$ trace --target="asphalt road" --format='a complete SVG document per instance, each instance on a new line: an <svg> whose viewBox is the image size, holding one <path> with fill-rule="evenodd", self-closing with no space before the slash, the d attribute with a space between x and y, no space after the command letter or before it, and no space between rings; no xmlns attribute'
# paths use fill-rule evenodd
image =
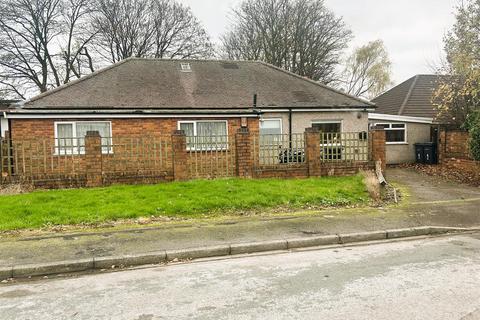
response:
<svg viewBox="0 0 480 320"><path fill-rule="evenodd" d="M205 261L109 273L85 275L72 278L52 279L6 284L0 285L0 319L234 319L432 319L467 320L480 319L480 234L473 234L362 246L333 248L321 250L285 253Z"/></svg>

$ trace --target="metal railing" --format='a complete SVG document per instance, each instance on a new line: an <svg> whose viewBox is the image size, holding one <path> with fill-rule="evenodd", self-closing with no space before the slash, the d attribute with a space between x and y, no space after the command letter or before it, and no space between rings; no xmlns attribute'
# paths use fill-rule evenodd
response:
<svg viewBox="0 0 480 320"><path fill-rule="evenodd" d="M296 134L258 135L253 138L254 159L254 163L263 166L280 166L301 164L305 162L305 136L302 132L301 134Z"/></svg>
<svg viewBox="0 0 480 320"><path fill-rule="evenodd" d="M235 136L187 136L187 164L189 177L196 179L201 178L230 177L236 175L236 157Z"/></svg>
<svg viewBox="0 0 480 320"><path fill-rule="evenodd" d="M368 161L369 157L369 153L368 132L353 132L331 133L326 133L322 132L320 135L320 160L326 162L337 162L346 161L357 162Z"/></svg>

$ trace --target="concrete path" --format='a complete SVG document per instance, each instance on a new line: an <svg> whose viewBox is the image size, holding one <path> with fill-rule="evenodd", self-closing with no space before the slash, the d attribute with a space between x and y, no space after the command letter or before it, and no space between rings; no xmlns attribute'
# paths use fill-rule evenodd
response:
<svg viewBox="0 0 480 320"><path fill-rule="evenodd" d="M266 255L249 256L233 259L207 261L133 270L116 273L85 275L74 278L45 280L16 283L0 286L0 313L3 319L219 319L348 319L356 320L383 319L412 320L419 319L472 320L480 318L480 234L474 234L360 246Z"/></svg>
<svg viewBox="0 0 480 320"><path fill-rule="evenodd" d="M473 227L480 226L480 189L456 184L451 184L435 178L420 175L410 170L393 169L388 172L388 179L408 189L411 196L406 205L390 208L330 210L300 214L293 217L271 218L244 218L216 223L198 223L179 226L167 226L145 229L137 229L121 231L110 231L80 234L60 234L29 238L17 238L5 237L0 239L0 267L37 263L43 263L96 257L124 255L153 252L164 250L219 245L225 243L237 243L307 237L330 234L347 233L425 226Z"/></svg>

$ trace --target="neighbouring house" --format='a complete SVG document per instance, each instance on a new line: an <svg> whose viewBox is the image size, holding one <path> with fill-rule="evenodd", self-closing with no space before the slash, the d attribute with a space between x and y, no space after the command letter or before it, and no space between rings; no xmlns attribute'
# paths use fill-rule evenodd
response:
<svg viewBox="0 0 480 320"><path fill-rule="evenodd" d="M0 99L0 137L4 137L5 135L5 131L9 130L8 129L8 121L6 118L6 112L17 103L21 101L17 100L4 100Z"/></svg>
<svg viewBox="0 0 480 320"><path fill-rule="evenodd" d="M20 108L8 111L7 117L10 121L12 138L21 139L35 137L54 138L65 138L85 135L86 131L96 129L104 136L129 135L144 135L150 133L171 133L176 129L183 129L189 136L204 135L228 135L243 125L255 131L271 134L303 133L306 127L315 126L325 132L359 132L368 130L368 113L374 110L373 104L345 94L297 75L262 62L185 60L165 60L130 58L65 85L32 98Z"/></svg>
<svg viewBox="0 0 480 320"><path fill-rule="evenodd" d="M369 118L370 124L379 126L384 128L386 132L386 155L388 164L397 164L415 162L415 143L437 142L438 138L438 126L435 122L437 111L433 101L433 94L437 89L443 76L433 75L416 75L372 100L376 104L377 108L375 112L369 114Z"/></svg>

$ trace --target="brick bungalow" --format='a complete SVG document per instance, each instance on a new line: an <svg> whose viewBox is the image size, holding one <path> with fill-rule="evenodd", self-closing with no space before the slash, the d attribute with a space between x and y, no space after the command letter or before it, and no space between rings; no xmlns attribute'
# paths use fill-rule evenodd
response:
<svg viewBox="0 0 480 320"><path fill-rule="evenodd" d="M186 60L163 60L130 58L36 97L4 113L5 139L0 140L2 179L6 181L25 181L43 187L99 186L115 183L146 183L164 181L238 176L243 177L299 177L355 174L359 169L371 168L374 161L383 160L384 138L373 131L368 139L368 112L374 110L374 105L276 67L260 62Z"/></svg>
<svg viewBox="0 0 480 320"><path fill-rule="evenodd" d="M5 133L8 129L8 122L6 118L6 112L16 104L20 102L19 100L12 100L0 99L0 131L1 137L4 137Z"/></svg>
<svg viewBox="0 0 480 320"><path fill-rule="evenodd" d="M125 136L153 134L170 134L177 129L183 129L189 136L204 135L232 135L241 127L247 127L253 132L276 134L303 133L306 127L316 126L324 132L362 132L368 130L368 112L374 110L374 105L294 74L262 62L199 60L165 60L130 58L28 100L20 107L5 113L12 139L83 137L87 131L97 130L103 136Z"/></svg>

